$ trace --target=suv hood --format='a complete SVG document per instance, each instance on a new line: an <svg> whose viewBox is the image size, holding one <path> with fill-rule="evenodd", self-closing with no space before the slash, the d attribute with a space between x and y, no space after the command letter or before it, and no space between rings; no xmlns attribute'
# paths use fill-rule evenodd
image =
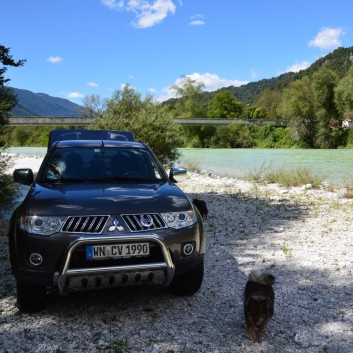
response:
<svg viewBox="0 0 353 353"><path fill-rule="evenodd" d="M187 210L191 208L189 200L181 190L175 185L169 182L165 182L160 184L151 183L151 184L130 183L110 184L111 185L94 183L86 184L34 184L30 190L22 205L25 212L29 214L66 216L83 215L91 215L131 213L143 213L153 211L153 213L180 211Z"/></svg>

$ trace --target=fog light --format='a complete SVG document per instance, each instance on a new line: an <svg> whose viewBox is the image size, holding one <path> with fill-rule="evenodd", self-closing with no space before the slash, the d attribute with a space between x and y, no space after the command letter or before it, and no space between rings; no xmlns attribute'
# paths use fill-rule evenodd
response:
<svg viewBox="0 0 353 353"><path fill-rule="evenodd" d="M41 255L38 253L32 253L29 258L30 263L34 266L38 266L42 264L43 263L43 259L42 255Z"/></svg>
<svg viewBox="0 0 353 353"><path fill-rule="evenodd" d="M182 246L182 255L185 256L189 256L194 252L195 248L194 242L189 242L187 243L183 243Z"/></svg>

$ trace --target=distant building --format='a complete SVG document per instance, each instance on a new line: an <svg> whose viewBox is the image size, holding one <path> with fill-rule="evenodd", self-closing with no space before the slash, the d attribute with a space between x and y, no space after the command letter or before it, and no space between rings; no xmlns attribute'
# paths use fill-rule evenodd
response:
<svg viewBox="0 0 353 353"><path fill-rule="evenodd" d="M344 120L342 122L342 127L347 128L353 128L353 115L348 115L348 117Z"/></svg>

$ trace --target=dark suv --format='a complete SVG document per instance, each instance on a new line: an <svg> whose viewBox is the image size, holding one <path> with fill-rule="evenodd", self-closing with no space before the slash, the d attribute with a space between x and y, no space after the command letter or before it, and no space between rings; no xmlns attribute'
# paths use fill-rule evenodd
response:
<svg viewBox="0 0 353 353"><path fill-rule="evenodd" d="M12 270L17 282L17 305L21 311L39 310L45 301L46 295L52 292L57 292L63 295L73 291L131 285L156 285L168 287L177 296L191 295L198 291L203 281L205 244L202 218L190 200L175 184L178 174L186 173L184 169L172 168L168 176L151 149L143 143L136 142L132 132L97 130L53 130L50 135L48 151L35 179L31 169L18 169L14 171L14 181L31 186L28 194L12 215L9 228L9 247Z"/></svg>

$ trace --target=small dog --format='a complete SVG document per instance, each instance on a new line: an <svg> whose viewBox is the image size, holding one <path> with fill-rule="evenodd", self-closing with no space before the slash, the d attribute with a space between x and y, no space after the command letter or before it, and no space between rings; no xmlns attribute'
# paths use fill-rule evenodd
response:
<svg viewBox="0 0 353 353"><path fill-rule="evenodd" d="M274 315L274 301L275 297L272 285L275 283L275 277L271 274L265 271L252 271L249 276L245 287L244 296L244 314L248 331L254 341L259 341L263 333L268 320Z"/></svg>
<svg viewBox="0 0 353 353"><path fill-rule="evenodd" d="M192 200L193 203L200 213L204 221L207 220L208 214L208 210L206 202L204 200L198 199L197 198Z"/></svg>

